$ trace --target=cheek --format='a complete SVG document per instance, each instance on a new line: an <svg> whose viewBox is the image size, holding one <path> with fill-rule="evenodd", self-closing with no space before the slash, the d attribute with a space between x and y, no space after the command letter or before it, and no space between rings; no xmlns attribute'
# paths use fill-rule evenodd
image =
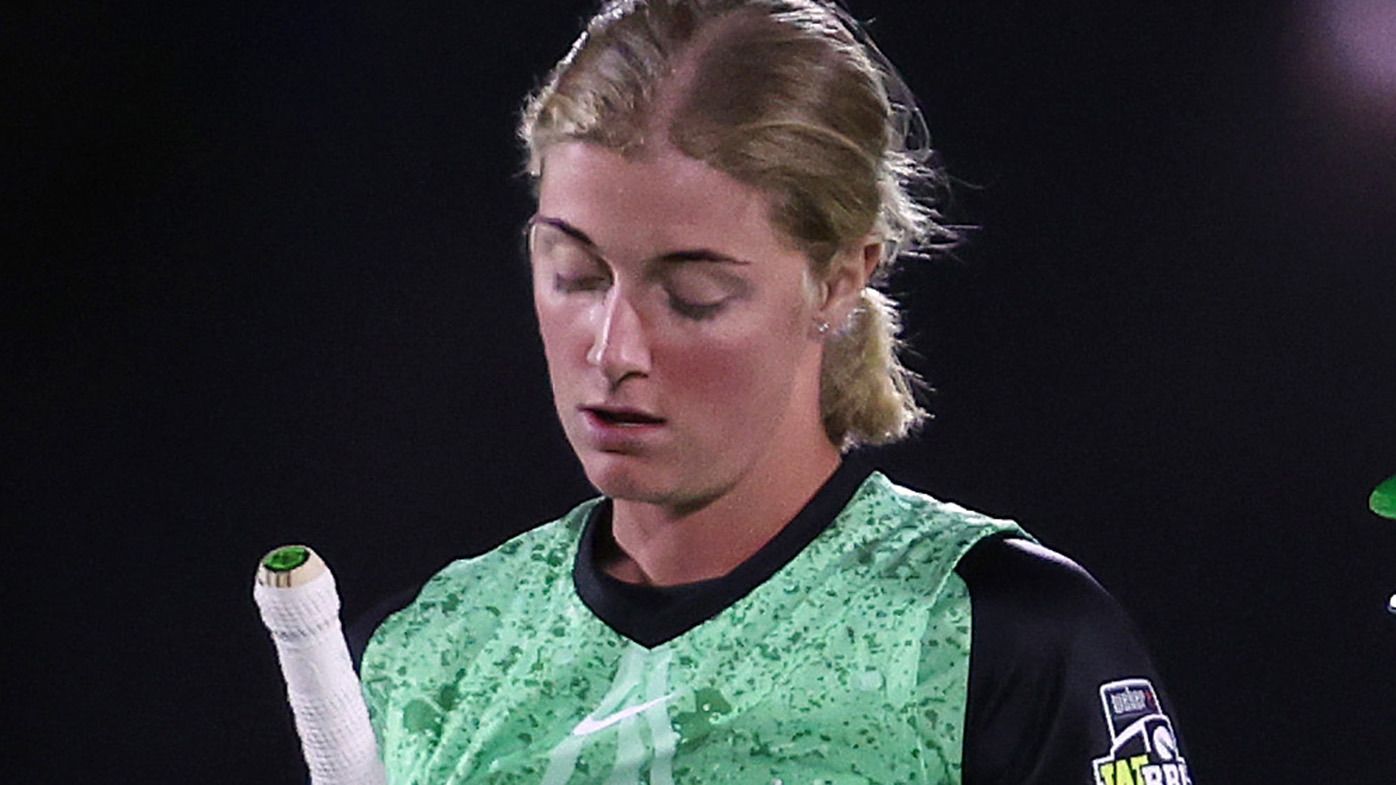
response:
<svg viewBox="0 0 1396 785"><path fill-rule="evenodd" d="M797 371L794 347L766 335L760 339L733 344L722 342L709 342L672 353L665 367L666 386L673 392L682 391L682 395L696 411L702 411L711 419L736 423L766 420L773 416L788 400L793 374Z"/></svg>
<svg viewBox="0 0 1396 785"><path fill-rule="evenodd" d="M809 317L807 302L796 293L780 301L763 304L758 317L741 319L731 332L720 330L700 340L689 341L664 353L667 386L679 385L685 396L697 408L708 408L711 416L725 420L753 422L770 418L787 404L799 374L809 372L810 348L805 332Z"/></svg>

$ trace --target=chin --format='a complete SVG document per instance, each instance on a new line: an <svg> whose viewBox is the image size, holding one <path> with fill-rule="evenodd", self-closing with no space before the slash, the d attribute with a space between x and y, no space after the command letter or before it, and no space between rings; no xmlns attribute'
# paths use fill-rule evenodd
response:
<svg viewBox="0 0 1396 785"><path fill-rule="evenodd" d="M640 461L633 456L602 453L581 456L582 467L590 483L605 496L615 499L648 502L664 496L662 482L644 467L637 465Z"/></svg>
<svg viewBox="0 0 1396 785"><path fill-rule="evenodd" d="M595 453L582 458L583 469L590 483L600 492L611 499L672 507L696 509L704 506L715 496L721 494L705 493L676 477L673 467L657 467L645 465L642 459L622 454Z"/></svg>

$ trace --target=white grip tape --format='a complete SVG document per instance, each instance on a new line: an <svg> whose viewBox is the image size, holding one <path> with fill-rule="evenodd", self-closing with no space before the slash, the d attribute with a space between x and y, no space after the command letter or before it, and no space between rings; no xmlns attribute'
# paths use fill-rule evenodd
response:
<svg viewBox="0 0 1396 785"><path fill-rule="evenodd" d="M386 778L357 678L352 665L338 615L340 606L332 575L328 570L301 587L279 588L254 584L253 594L263 620L272 636L287 686L287 692L313 785L385 785Z"/></svg>

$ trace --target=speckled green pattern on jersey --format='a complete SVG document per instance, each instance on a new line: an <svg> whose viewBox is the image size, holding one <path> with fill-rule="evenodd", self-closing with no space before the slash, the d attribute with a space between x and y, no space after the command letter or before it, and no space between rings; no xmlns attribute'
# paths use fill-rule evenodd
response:
<svg viewBox="0 0 1396 785"><path fill-rule="evenodd" d="M879 473L871 475L831 526L776 575L711 620L652 650L619 635L593 615L576 595L571 572L579 536L592 502L481 557L455 563L430 580L415 603L386 621L372 640L363 664L364 687L392 785L466 783L709 785L731 783L755 784L957 783L959 775L969 651L969 597L952 567L977 539L1015 527L895 486Z"/></svg>

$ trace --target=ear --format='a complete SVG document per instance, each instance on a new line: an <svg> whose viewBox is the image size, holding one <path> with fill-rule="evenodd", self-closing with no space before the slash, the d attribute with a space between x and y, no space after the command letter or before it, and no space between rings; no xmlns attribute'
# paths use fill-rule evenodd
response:
<svg viewBox="0 0 1396 785"><path fill-rule="evenodd" d="M851 314L858 304L861 293L871 279L882 259L883 244L869 236L863 241L839 253L833 262L829 275L823 285L824 297L819 309L821 320L833 326L835 330L842 330L847 324Z"/></svg>

